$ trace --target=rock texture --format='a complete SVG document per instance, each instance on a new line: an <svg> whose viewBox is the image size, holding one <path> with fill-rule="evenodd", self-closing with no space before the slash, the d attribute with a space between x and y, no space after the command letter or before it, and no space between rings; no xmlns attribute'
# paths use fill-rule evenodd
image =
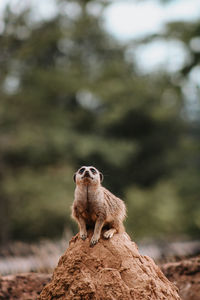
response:
<svg viewBox="0 0 200 300"><path fill-rule="evenodd" d="M159 268L149 257L140 255L136 245L130 239L126 233L122 234L116 234L112 239L108 240L100 239L98 244L91 248L89 243L91 236L91 232L88 238L84 241L77 235L71 240L70 245L65 254L61 257L53 275L51 282L45 286L39 298L40 300L61 299L77 300L82 299L88 300L91 299L98 300L102 299L107 300L126 300L130 299L139 300L149 300L180 299L176 288L163 274Z"/></svg>
<svg viewBox="0 0 200 300"><path fill-rule="evenodd" d="M179 288L180 292L180 296L185 300L200 300L200 256L197 257L183 260L178 262L172 263L168 263L162 266L163 271L170 281L174 282Z"/></svg>
<svg viewBox="0 0 200 300"><path fill-rule="evenodd" d="M51 275L47 274L25 273L21 274L15 275L11 275L0 277L0 299L4 300L8 299L11 300L21 299L20 300L36 299L41 292L42 288L48 283L51 277Z"/></svg>

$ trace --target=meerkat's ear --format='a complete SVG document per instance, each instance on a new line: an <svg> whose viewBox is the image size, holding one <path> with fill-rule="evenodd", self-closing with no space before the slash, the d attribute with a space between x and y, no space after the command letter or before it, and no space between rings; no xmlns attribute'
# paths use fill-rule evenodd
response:
<svg viewBox="0 0 200 300"><path fill-rule="evenodd" d="M100 182L102 182L104 178L103 174L100 172L99 174L100 178Z"/></svg>
<svg viewBox="0 0 200 300"><path fill-rule="evenodd" d="M76 172L73 176L73 179L75 183L76 181Z"/></svg>

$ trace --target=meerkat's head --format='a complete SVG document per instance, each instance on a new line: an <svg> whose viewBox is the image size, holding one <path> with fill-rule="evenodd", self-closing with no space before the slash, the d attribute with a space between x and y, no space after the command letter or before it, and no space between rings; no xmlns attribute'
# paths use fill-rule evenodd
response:
<svg viewBox="0 0 200 300"><path fill-rule="evenodd" d="M82 166L74 175L74 180L77 185L89 185L87 184L95 185L100 184L103 180L103 174L96 169L95 167L91 166Z"/></svg>

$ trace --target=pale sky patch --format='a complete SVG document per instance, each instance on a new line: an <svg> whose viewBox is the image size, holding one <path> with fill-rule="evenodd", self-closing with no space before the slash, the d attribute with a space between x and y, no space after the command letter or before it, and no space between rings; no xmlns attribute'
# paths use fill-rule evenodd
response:
<svg viewBox="0 0 200 300"><path fill-rule="evenodd" d="M136 38L150 34L155 33L164 29L164 25L168 22L175 21L191 21L200 18L200 0L180 0L172 1L167 4L163 5L158 1L154 0L144 1L135 1L125 0L123 1L118 1L110 5L106 10L104 15L105 19L105 26L114 36L123 41L130 39Z"/></svg>
<svg viewBox="0 0 200 300"><path fill-rule="evenodd" d="M118 39L123 42L129 41L131 39L141 38L150 34L162 32L165 28L165 23L173 21L193 21L200 18L200 0L178 0L170 1L165 4L161 4L159 0L148 0L144 1L132 0L120 0L118 1L113 1L106 9L104 13L104 26L110 33ZM146 45L139 47L137 51L135 51L136 59L141 70L141 71L149 73L157 68L165 66L167 70L171 72L176 71L182 66L187 59L189 59L188 54L181 42L173 41L156 40ZM42 19L49 19L56 15L58 9L55 0L0 0L0 14L1 14L6 4L10 5L13 11L17 13L25 7L31 6L33 11L32 15L32 19L36 21ZM63 14L69 15L77 14L76 3L70 2L66 2L67 8L66 6L67 12L63 7ZM200 46L199 39L197 38L191 42L191 47L195 48L198 52ZM94 3L92 11L96 8L95 13L98 13L99 7ZM3 27L3 23L0 22L0 33Z"/></svg>

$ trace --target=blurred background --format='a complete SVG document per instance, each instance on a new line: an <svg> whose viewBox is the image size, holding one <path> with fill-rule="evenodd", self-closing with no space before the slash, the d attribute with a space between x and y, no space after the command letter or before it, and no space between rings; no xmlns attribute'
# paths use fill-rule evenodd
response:
<svg viewBox="0 0 200 300"><path fill-rule="evenodd" d="M9 0L1 0L0 5L0 237L1 249L0 256L14 255L13 244L21 249L48 239L51 245L64 245L62 249L66 248L67 242L62 243L79 230L70 217L75 185L72 179L74 172L82 165L93 165L104 173L104 186L125 201L128 209L128 217L125 225L128 232L136 242L155 240L161 244L180 241L197 241L200 237L200 2L196 0L142 0L123 1L45 0L41 1Z"/></svg>

